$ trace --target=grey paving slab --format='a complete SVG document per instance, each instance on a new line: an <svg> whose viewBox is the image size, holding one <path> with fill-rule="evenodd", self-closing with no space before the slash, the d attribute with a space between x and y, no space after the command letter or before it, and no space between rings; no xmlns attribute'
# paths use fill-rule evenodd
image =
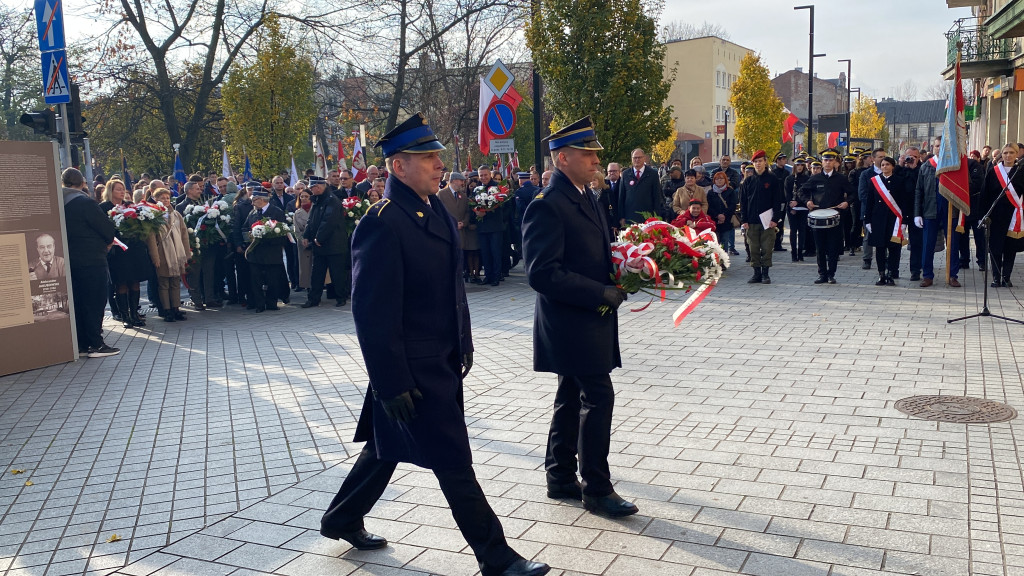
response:
<svg viewBox="0 0 1024 576"><path fill-rule="evenodd" d="M592 516L576 504L548 500L544 494L543 459L555 378L531 371L533 297L518 268L502 286L470 292L477 363L466 382L466 414L478 476L514 547L553 566L555 576L579 574L705 576L732 574L863 576L869 574L1024 574L1024 478L1019 451L1020 420L986 426L940 424L908 418L892 408L896 400L914 394L967 394L1024 406L1021 362L1012 345L1024 329L985 318L949 325L945 319L974 312L980 305L980 273L963 272L964 289L911 287L905 276L895 288L879 288L857 258L843 257L838 285L814 286L814 265L777 262L771 286L749 285L741 262L681 328L671 327L669 304L620 315L623 368L612 373L617 392L610 461L619 492L637 500L642 514L618 521ZM319 518L362 446L350 442L367 383L349 309L285 307L273 320L231 308L189 314L189 322L126 331L108 320L106 338L124 353L0 378L0 571L4 574L222 574L447 576L477 573L476 562L456 528L432 474L403 464L365 524L391 541L385 550L362 552L318 535ZM992 291L992 313L1024 317L1016 288ZM116 531L121 542L105 542Z"/></svg>

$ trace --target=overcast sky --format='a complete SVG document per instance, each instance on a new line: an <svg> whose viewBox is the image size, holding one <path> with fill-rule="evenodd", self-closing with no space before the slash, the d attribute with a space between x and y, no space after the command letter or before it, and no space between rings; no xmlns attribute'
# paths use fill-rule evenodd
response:
<svg viewBox="0 0 1024 576"><path fill-rule="evenodd" d="M956 19L971 16L969 8L948 9L944 0L862 0L855 2L817 1L815 11L815 52L828 55L815 61L815 72L822 78L834 78L846 70L846 63L838 63L838 59L852 58L852 87L861 87L865 95L880 98L891 95L893 88L912 78L918 87L918 99L923 99L923 90L941 80L941 72L946 66L946 40L944 36ZM809 10L794 10L792 6L812 4L805 0L790 2L775 0L733 0L713 2L717 9L709 9L709 0L666 0L661 23L679 20L695 25L706 21L721 25L729 32L730 41L760 53L773 76L799 66L807 70L808 55Z"/></svg>

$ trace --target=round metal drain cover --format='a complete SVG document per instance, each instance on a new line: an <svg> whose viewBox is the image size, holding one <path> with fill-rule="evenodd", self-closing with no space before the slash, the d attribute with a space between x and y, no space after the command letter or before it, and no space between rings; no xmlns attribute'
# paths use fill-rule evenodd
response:
<svg viewBox="0 0 1024 576"><path fill-rule="evenodd" d="M1009 421L1016 418L1018 413L1013 407L999 402L978 398L958 396L940 396L915 396L902 399L896 402L894 407L901 412L914 417L935 421L967 424L976 423L993 423Z"/></svg>

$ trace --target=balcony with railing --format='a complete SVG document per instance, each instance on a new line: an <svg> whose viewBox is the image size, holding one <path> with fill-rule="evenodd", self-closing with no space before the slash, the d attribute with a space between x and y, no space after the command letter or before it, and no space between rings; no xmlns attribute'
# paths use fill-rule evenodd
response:
<svg viewBox="0 0 1024 576"><path fill-rule="evenodd" d="M944 72L945 78L952 78L953 68L958 50L961 56L961 73L963 78L981 78L1009 74L1012 70L1012 61L1018 52L1018 41L1014 39L996 39L989 34L986 26L978 26L976 18L964 18L955 21L952 27L945 35L947 42L947 68Z"/></svg>

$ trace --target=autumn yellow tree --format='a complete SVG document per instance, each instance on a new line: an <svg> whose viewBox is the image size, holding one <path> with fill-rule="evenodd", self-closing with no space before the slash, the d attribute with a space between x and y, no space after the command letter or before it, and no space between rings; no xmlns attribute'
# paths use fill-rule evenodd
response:
<svg viewBox="0 0 1024 576"><path fill-rule="evenodd" d="M859 96L855 102L850 120L851 138L885 139L887 134L884 116L879 114L875 103L872 99Z"/></svg>
<svg viewBox="0 0 1024 576"><path fill-rule="evenodd" d="M779 146L785 117L782 101L777 96L771 83L768 68L763 64L759 55L748 53L741 62L739 76L732 88L730 103L735 110L736 120L735 136L737 141L736 152L749 157L755 151L761 149L766 150L772 157Z"/></svg>
<svg viewBox="0 0 1024 576"><path fill-rule="evenodd" d="M668 163L675 152L677 145L678 134L676 130L674 117L668 117L668 123L669 135L664 139L654 144L651 149L651 157L655 162L659 163L663 162Z"/></svg>
<svg viewBox="0 0 1024 576"><path fill-rule="evenodd" d="M222 90L222 107L230 151L236 163L240 162L243 145L249 155L254 173L271 174L286 168L290 161L288 146L301 147L306 143L316 114L313 96L313 68L307 55L301 53L298 47L289 44L278 19L272 16L267 18L256 42L257 56L249 66L234 65Z"/></svg>

